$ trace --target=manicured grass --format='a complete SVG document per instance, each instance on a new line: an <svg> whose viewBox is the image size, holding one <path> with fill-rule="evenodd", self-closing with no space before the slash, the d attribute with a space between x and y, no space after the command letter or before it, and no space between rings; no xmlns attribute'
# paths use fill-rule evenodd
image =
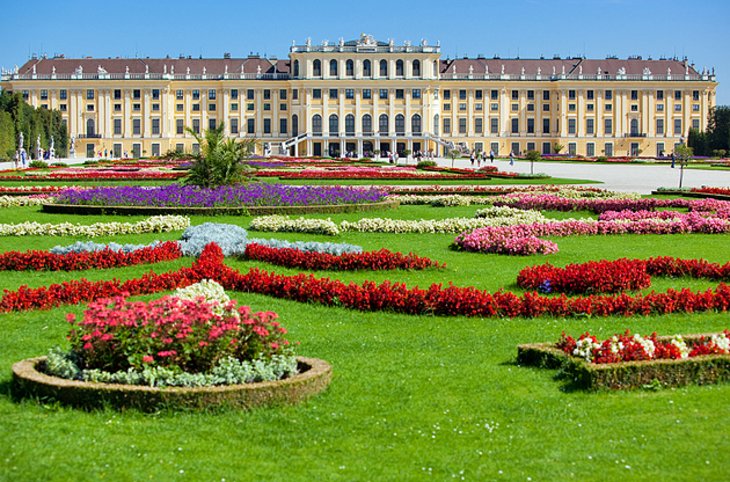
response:
<svg viewBox="0 0 730 482"><path fill-rule="evenodd" d="M598 394L566 391L551 371L516 366L517 344L557 340L562 330L575 335L588 331L602 337L621 331L665 334L711 332L730 327L727 314L708 313L661 316L564 319L475 319L460 317L416 317L386 313L367 313L300 303L235 292L234 297L257 310L274 310L292 338L301 342L300 354L326 359L334 366L334 378L327 392L302 405L245 412L185 413L85 412L36 401L13 402L8 394L12 362L45 353L51 345L65 345L65 312L82 313L84 306L0 315L0 430L4 435L0 450L0 480L313 480L462 480L595 480L721 480L726 477L729 442L724 427L730 413L730 385ZM518 291L514 281L520 268L549 261L557 265L591 260L664 255L726 262L730 235L612 236L554 238L561 251L551 256L511 257L450 251L453 235L405 235L348 233L335 237L285 233L249 233L253 237L350 242L371 249L385 248L426 256L448 263L445 270L374 272L319 272L315 274L353 282L390 280L423 287L436 283ZM22 284L37 286L82 277L94 280L137 277L151 269L164 272L193 262L188 258L158 265L69 273L0 273L0 288L15 289ZM24 221L57 222L137 221L143 217L54 215L41 213L35 208L0 209L0 223ZM397 210L364 214L408 219L471 216L479 207L434 208L427 206L402 206ZM76 239L37 236L20 238L0 237L0 251L50 248ZM705 281L655 278L652 288L662 291L670 287L703 289L714 285ZM137 242L179 238L179 232L100 238L96 241ZM229 265L242 270L252 266L287 274L296 272L261 263L227 259ZM193 225L208 221L248 225L250 217L193 217ZM546 213L557 218L589 216L585 213ZM337 214L332 220L358 219L362 214Z"/></svg>
<svg viewBox="0 0 730 482"><path fill-rule="evenodd" d="M356 180L348 179L344 180L328 179L306 180L308 179L286 179L268 178L261 178L263 182L281 183L295 185L329 185L333 184L342 185L514 185L537 184L601 184L601 182L592 180L565 178L537 178L533 179L515 178L497 178L481 180L430 180L432 179L416 180L411 179L405 180Z"/></svg>

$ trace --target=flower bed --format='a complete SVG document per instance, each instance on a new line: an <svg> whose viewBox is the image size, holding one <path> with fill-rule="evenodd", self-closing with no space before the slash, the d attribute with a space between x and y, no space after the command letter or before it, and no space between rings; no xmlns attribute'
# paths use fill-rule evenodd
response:
<svg viewBox="0 0 730 482"><path fill-rule="evenodd" d="M558 344L547 343L522 345L518 346L518 364L563 370L572 386L590 390L673 387L694 384L706 384L730 381L730 356L727 348L730 341L728 330L721 334L657 337L655 333L648 337L632 336L627 332L599 343L598 339L588 334L581 336L578 341L564 335Z"/></svg>
<svg viewBox="0 0 730 482"><path fill-rule="evenodd" d="M31 235L46 236L86 236L90 237L126 234L134 234L177 231L186 229L190 224L190 219L183 216L152 216L145 220L134 223L122 223L118 222L104 223L96 223L89 225L67 223L53 224L47 223L27 222L16 224L0 224L0 236L27 236Z"/></svg>
<svg viewBox="0 0 730 482"><path fill-rule="evenodd" d="M290 248L274 248L250 242L246 247L243 258L249 260L256 260L290 268L296 268L310 270L391 270L395 269L418 270L429 268L443 268L445 265L424 257L415 256L412 252L405 256L401 253L394 253L386 249L360 253L344 253L340 255L335 255L324 253L309 252Z"/></svg>
<svg viewBox="0 0 730 482"><path fill-rule="evenodd" d="M38 206L51 201L53 198L46 194L33 194L35 195L17 196L12 196L4 195L0 196L0 208L9 207L32 206Z"/></svg>
<svg viewBox="0 0 730 482"><path fill-rule="evenodd" d="M42 194L51 194L69 188L69 186L65 185L61 186L0 186L0 196L24 196ZM75 187L73 188L77 189L79 188Z"/></svg>
<svg viewBox="0 0 730 482"><path fill-rule="evenodd" d="M588 198L568 198L550 194L513 193L494 201L494 205L505 205L521 209L567 211L579 211L586 210L599 214L606 211L641 210L653 210L657 208L693 208L693 202L685 199L667 199L645 198L636 199Z"/></svg>
<svg viewBox="0 0 730 482"><path fill-rule="evenodd" d="M711 263L702 259L693 259L687 260L670 257L654 257L646 260L624 258L613 261L593 261L584 263L570 264L563 268L555 267L549 263L525 268L520 271L517 278L517 283L521 288L537 290L543 293L566 293L570 294L589 293L614 293L629 290L639 290L650 286L651 282L650 276L687 277L726 281L730 280L730 263L721 264Z"/></svg>
<svg viewBox="0 0 730 482"><path fill-rule="evenodd" d="M140 278L122 282L117 280L93 282L82 279L33 289L23 286L16 291L5 291L0 302L0 312L22 311L40 308L44 309L126 293L133 295L153 293L190 285L204 279L213 279L229 290L257 293L280 298L367 311L389 311L417 315L500 317L626 316L711 311L730 311L730 286L720 283L715 289L693 292L688 289L677 290L671 289L664 293L603 295L581 296L570 298L564 295L550 297L531 292L519 296L513 293L500 291L492 293L471 287L432 285L427 289L408 288L402 283L364 281L361 285L302 274L286 276L253 268L244 274L225 266L223 253L217 245L209 244L192 267L161 274L149 273Z"/></svg>
<svg viewBox="0 0 730 482"><path fill-rule="evenodd" d="M166 242L128 252L119 251L110 248L89 252L72 252L65 254L55 254L51 252L38 250L22 252L12 251L0 254L0 271L21 271L25 270L70 271L94 269L104 269L173 260L178 258L182 255L178 242Z"/></svg>
<svg viewBox="0 0 730 482"><path fill-rule="evenodd" d="M594 197L603 198L607 197L638 198L638 194L628 193L620 193L593 187L585 187L575 186L567 187L559 185L517 186L481 186L477 185L463 186L447 186L433 185L431 186L384 186L383 188L392 194L421 194L425 195L432 194L442 195L447 194L476 195L497 195L520 192L539 194L544 193L551 193L563 197Z"/></svg>
<svg viewBox="0 0 730 482"><path fill-rule="evenodd" d="M115 181L138 180L175 180L186 176L186 172L157 172L135 171L128 172L108 171L103 172L54 173L44 174L37 174L21 176L14 175L0 176L0 182L15 182L62 181L73 180L76 181Z"/></svg>

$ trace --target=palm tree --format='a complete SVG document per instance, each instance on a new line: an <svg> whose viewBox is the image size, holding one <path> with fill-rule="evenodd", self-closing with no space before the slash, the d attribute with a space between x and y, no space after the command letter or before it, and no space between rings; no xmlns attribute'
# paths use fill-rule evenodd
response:
<svg viewBox="0 0 730 482"><path fill-rule="evenodd" d="M189 128L186 129L196 140L200 147L199 153L193 155L194 162L189 174L185 179L185 184L191 184L206 188L240 183L247 179L250 168L241 161L247 157L253 152L256 141L251 138L246 138L241 141L233 139L226 139L224 133L224 125L220 126L214 129L207 129L203 136Z"/></svg>

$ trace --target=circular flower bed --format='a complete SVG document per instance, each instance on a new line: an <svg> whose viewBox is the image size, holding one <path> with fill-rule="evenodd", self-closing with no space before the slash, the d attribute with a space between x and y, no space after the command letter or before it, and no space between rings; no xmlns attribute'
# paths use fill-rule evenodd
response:
<svg viewBox="0 0 730 482"><path fill-rule="evenodd" d="M302 388L302 380L312 379L314 372L303 378L296 378L300 370L309 371L316 365L319 369L315 384L320 391L328 384L330 369L324 362L302 360L295 357L290 342L284 338L286 331L276 320L277 316L274 312L252 313L249 307L239 306L227 296L220 285L209 279L175 291L175 295L148 302L132 302L121 296L92 302L79 322L73 314L67 317L72 326L68 338L71 343L70 351L52 349L45 358L27 360L14 366L16 394L57 395L59 400L82 406L97 406L109 403L120 408L132 406L145 410L165 406L204 407L216 400L225 405L245 407L286 401L286 393L291 394L296 401L314 392L309 384ZM240 387L257 383L260 388L273 386L273 392L267 394ZM284 385L289 389L277 388L278 382L292 379Z"/></svg>

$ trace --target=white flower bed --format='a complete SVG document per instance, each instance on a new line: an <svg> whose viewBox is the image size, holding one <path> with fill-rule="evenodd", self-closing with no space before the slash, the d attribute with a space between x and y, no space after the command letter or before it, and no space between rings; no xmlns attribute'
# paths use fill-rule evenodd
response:
<svg viewBox="0 0 730 482"><path fill-rule="evenodd" d="M53 202L54 198L45 195L33 196L4 196L0 196L0 208L8 207L37 206L49 202Z"/></svg>
<svg viewBox="0 0 730 482"><path fill-rule="evenodd" d="M153 216L136 223L127 223L115 222L86 225L67 223L54 224L48 223L27 222L16 224L0 224L0 236L28 236L32 235L73 236L85 236L90 237L131 234L166 232L183 230L190 226L190 218L183 216Z"/></svg>
<svg viewBox="0 0 730 482"><path fill-rule="evenodd" d="M301 217L296 219L281 215L272 215L253 218L249 227L251 230L267 232L295 232L310 233L330 235L338 235L340 231L335 223L330 218L324 219L306 219Z"/></svg>

